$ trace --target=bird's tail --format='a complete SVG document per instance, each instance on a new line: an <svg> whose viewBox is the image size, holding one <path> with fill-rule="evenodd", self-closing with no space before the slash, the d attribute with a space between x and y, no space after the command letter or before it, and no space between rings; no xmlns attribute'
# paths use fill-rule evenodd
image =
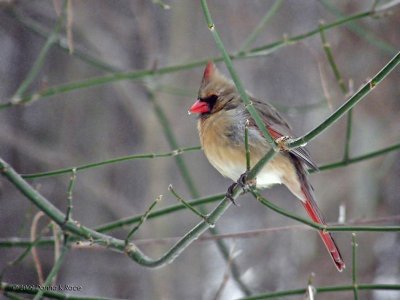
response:
<svg viewBox="0 0 400 300"><path fill-rule="evenodd" d="M292 160L294 163L297 171L301 186L301 190L305 198L301 201L307 213L311 219L315 222L319 224L326 225L324 218L315 201L312 188L308 181L305 168L304 168L303 164L297 157L293 157ZM337 269L341 272L345 268L345 264L340 252L331 234L328 232L321 230L320 229L319 234L329 253L332 258Z"/></svg>
<svg viewBox="0 0 400 300"><path fill-rule="evenodd" d="M329 253L332 258L337 269L341 272L345 268L345 264L340 252L332 236L329 232L325 232L321 230L319 234ZM306 201L302 203L307 213L314 222L325 225L325 223L321 213L318 208L313 198L311 193L308 191L304 191L302 186L302 189L306 197ZM305 187L308 189L310 187Z"/></svg>

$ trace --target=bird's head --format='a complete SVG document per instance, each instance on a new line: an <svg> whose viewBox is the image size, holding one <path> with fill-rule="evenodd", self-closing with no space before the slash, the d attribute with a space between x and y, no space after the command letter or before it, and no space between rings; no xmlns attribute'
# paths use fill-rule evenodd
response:
<svg viewBox="0 0 400 300"><path fill-rule="evenodd" d="M205 116L212 114L226 107L228 103L231 107L235 102L239 103L235 86L230 80L220 73L216 66L212 62L208 62L207 66L206 66L196 102L189 108L189 113L196 113Z"/></svg>

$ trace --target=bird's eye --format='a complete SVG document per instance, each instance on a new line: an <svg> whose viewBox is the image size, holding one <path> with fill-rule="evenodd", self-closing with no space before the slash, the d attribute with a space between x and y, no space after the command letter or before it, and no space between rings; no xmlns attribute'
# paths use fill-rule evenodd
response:
<svg viewBox="0 0 400 300"><path fill-rule="evenodd" d="M215 104L218 98L218 96L214 94L213 94L211 95L210 95L206 97L201 99L201 101L206 102L209 106L212 110L212 108Z"/></svg>

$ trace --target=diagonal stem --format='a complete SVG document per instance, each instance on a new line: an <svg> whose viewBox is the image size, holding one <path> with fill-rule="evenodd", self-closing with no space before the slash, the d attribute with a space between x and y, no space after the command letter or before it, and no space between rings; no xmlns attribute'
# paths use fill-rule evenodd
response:
<svg viewBox="0 0 400 300"><path fill-rule="evenodd" d="M72 220L65 222L66 216L62 212L39 193L30 185L8 164L4 160L0 159L0 173L5 177L26 197L50 218L56 223L63 228L64 232L68 232L98 244L121 252L125 252L130 258L139 264L150 268L159 267L171 262L203 233L208 230L211 224L215 224L232 203L226 196L208 216L208 222L202 221L192 229L184 236L180 240L158 259L152 259L146 255L132 243L126 246L125 241L98 232L92 229L82 225ZM249 179L254 179L262 166L275 156L276 152L270 150L256 165L249 173ZM237 186L233 189L232 198L234 199L238 198L242 191L241 187Z"/></svg>
<svg viewBox="0 0 400 300"><path fill-rule="evenodd" d="M338 120L347 112L357 104L374 89L377 85L381 83L385 77L389 74L397 67L400 62L400 52L398 52L378 73L357 92L348 100L341 106L330 116L324 121L314 129L309 132L305 135L301 137L295 139L289 142L286 146L289 150L297 147L303 146L313 139L315 138L331 126Z"/></svg>
<svg viewBox="0 0 400 300"><path fill-rule="evenodd" d="M68 1L64 0L63 4L63 8L61 13L52 32L51 32L33 65L26 78L21 84L15 93L11 100L12 104L18 104L31 84L37 76L41 69L45 61L45 59L49 51L56 41L63 24L65 16L65 10L67 2Z"/></svg>
<svg viewBox="0 0 400 300"><path fill-rule="evenodd" d="M115 72L115 73L74 82L67 83L51 87L45 90L21 97L21 103L26 103L59 94L74 91L72 90L87 88L122 80L135 80L153 76L166 74L190 69L204 65L211 59L215 61L222 61L223 57L213 57L173 66L168 66L163 68L126 72ZM238 59L243 59L249 57L264 56L276 51L282 47L292 44L312 36L318 34L320 29L319 28L299 35L285 38L275 42L259 47L251 49L244 54L230 55L231 58ZM375 12L369 11L341 18L331 23L322 26L323 30L329 29L338 26L373 15ZM82 53L79 57L94 65L98 65L104 70L109 71L116 71L112 66L99 64L99 61ZM0 103L0 110L15 105L10 101L4 103ZM64 51L69 51L68 47L59 39L59 45ZM38 30L32 29L36 32ZM31 27L27 24L24 25Z"/></svg>

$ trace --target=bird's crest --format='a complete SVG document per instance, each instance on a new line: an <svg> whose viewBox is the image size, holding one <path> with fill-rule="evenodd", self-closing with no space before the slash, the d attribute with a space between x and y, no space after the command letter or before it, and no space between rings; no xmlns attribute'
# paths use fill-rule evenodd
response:
<svg viewBox="0 0 400 300"><path fill-rule="evenodd" d="M217 69L215 65L212 61L209 61L206 66L205 70L204 71L203 77L203 81L209 81L213 75L214 75L216 71L217 73Z"/></svg>

